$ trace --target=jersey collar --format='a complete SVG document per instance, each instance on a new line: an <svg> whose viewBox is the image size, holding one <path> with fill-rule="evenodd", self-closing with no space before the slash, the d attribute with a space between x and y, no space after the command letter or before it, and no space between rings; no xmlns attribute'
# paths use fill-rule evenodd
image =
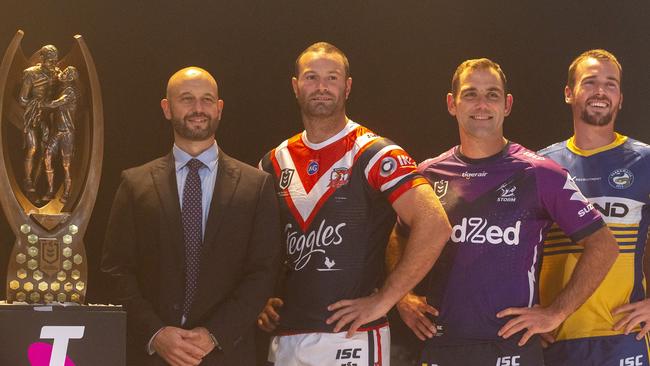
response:
<svg viewBox="0 0 650 366"><path fill-rule="evenodd" d="M567 142L567 148L575 154L587 157L598 153L612 149L621 145L626 142L628 137L615 132L615 137L614 141L609 144L593 149L588 150L579 148L575 143L575 135L570 138Z"/></svg>

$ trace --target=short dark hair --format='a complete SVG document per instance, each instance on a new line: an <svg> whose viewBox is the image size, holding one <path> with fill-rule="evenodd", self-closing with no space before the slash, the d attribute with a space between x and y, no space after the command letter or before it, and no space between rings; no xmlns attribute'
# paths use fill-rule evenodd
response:
<svg viewBox="0 0 650 366"><path fill-rule="evenodd" d="M615 56L610 52L606 50L602 49L593 49L584 52L577 57L573 61L569 67L568 72L567 85L571 90L575 85L576 80L575 75L577 67L582 61L589 58L593 58L602 61L608 61L614 63L618 67L620 80L619 79L619 84L622 79L622 75L623 71L621 65Z"/></svg>
<svg viewBox="0 0 650 366"><path fill-rule="evenodd" d="M506 77L499 64L487 58L481 58L477 59L473 59L467 60L461 63L457 68L452 78L451 91L455 99L459 91L460 83L460 78L463 72L470 70L474 71L487 69L488 70L493 70L498 73L500 78L503 85L504 92L507 93L507 81Z"/></svg>
<svg viewBox="0 0 650 366"><path fill-rule="evenodd" d="M330 54L336 54L340 56L343 60L345 71L345 76L346 78L350 77L350 68L348 60L346 56L340 49L333 45L327 42L318 42L311 45L299 54L295 61L295 65L294 76L299 77L299 62L302 56L310 52Z"/></svg>

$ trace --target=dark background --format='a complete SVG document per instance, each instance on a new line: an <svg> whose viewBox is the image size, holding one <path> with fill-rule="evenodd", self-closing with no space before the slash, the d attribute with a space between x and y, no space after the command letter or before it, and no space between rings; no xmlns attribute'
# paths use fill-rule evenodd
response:
<svg viewBox="0 0 650 366"><path fill-rule="evenodd" d="M22 47L27 56L48 42L58 47L62 58L70 49L74 34L82 34L94 57L103 92L105 127L105 143L103 176L95 208L85 239L90 267L88 302L106 302L105 281L100 278L98 270L105 225L121 170L135 166L167 153L172 143L171 129L158 107L169 75L184 66L197 65L208 69L217 78L225 107L217 142L228 154L254 165L265 152L302 128L290 83L295 58L309 43L324 40L339 46L349 57L354 84L347 112L352 119L399 143L419 161L444 151L458 142L456 122L446 112L445 98L453 71L462 60L486 56L502 64L515 100L513 113L505 122L506 136L535 150L571 135L570 111L562 99L568 65L580 52L592 48L605 48L616 54L624 67L624 107L617 121L619 131L650 143L650 73L650 1L497 1L357 0L339 1L279 0L198 1L2 0L0 4L0 53L5 50L18 28L25 31ZM3 217L0 221L0 281L3 277L14 237Z"/></svg>

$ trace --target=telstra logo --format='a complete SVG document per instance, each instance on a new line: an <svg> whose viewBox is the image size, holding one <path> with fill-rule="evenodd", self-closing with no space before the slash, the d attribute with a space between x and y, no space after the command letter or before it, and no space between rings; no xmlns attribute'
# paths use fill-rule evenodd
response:
<svg viewBox="0 0 650 366"><path fill-rule="evenodd" d="M31 366L76 366L67 353L68 344L70 339L79 339L83 338L85 326L44 326L41 328L40 339L53 339L53 343L39 342L32 343L28 349L28 358Z"/></svg>

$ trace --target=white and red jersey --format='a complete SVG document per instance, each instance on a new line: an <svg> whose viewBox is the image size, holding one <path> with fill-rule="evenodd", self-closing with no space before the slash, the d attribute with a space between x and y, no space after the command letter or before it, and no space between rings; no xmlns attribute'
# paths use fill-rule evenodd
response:
<svg viewBox="0 0 650 366"><path fill-rule="evenodd" d="M281 311L281 329L287 331L332 331L334 326L325 324L325 320L331 315L326 306L343 299L351 299L370 295L374 289L381 287L384 277L384 253L389 234L395 222L395 213L390 205L404 192L427 181L417 173L415 162L400 146L349 120L344 129L326 141L316 144L308 142L305 131L285 141L266 155L260 163L260 167L274 176L283 219L288 273L282 296L285 304Z"/></svg>

